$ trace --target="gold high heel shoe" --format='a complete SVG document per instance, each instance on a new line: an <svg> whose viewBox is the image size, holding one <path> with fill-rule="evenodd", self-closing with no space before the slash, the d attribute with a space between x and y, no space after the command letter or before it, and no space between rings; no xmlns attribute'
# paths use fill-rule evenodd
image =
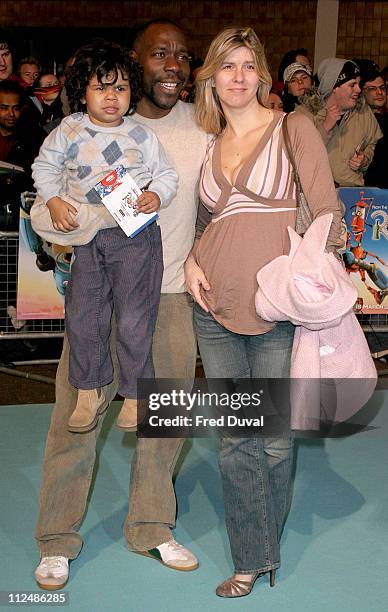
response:
<svg viewBox="0 0 388 612"><path fill-rule="evenodd" d="M247 595L251 592L256 580L264 574L256 571L249 580L245 580L237 579L233 576L229 578L219 585L216 590L216 594L221 597L229 598L242 597ZM270 585L271 587L275 586L275 576L276 570L272 569L270 572Z"/></svg>

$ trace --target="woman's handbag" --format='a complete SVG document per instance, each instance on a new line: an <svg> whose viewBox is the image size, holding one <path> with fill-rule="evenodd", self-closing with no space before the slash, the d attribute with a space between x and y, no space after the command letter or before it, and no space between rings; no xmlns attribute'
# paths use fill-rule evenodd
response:
<svg viewBox="0 0 388 612"><path fill-rule="evenodd" d="M313 220L313 218L302 188L294 157L291 146L290 139L287 127L287 123L288 115L285 115L282 125L283 138L288 156L293 169L294 179L296 186L296 199L297 203L296 216L295 231L300 235L304 235Z"/></svg>

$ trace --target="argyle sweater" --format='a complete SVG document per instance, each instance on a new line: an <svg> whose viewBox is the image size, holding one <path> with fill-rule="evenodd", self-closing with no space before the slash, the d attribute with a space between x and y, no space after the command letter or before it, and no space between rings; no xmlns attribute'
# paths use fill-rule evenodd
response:
<svg viewBox="0 0 388 612"><path fill-rule="evenodd" d="M140 125L130 117L125 116L120 126L116 127L98 126L91 122L87 114L75 113L63 119L59 126L51 132L44 142L32 167L32 174L36 190L45 203L54 196L63 197L67 194L81 204L86 204L103 206L94 187L110 170L119 165L124 166L140 188L148 186L148 190L156 192L160 198L162 207L168 205L176 193L178 180L177 174L167 160L163 149L156 136L150 128Z"/></svg>

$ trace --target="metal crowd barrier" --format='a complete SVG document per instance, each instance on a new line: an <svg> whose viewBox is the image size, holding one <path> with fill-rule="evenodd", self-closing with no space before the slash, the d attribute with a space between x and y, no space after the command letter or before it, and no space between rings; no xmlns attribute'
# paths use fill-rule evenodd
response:
<svg viewBox="0 0 388 612"><path fill-rule="evenodd" d="M0 340L29 340L40 339L63 338L64 332L64 319L50 319L28 320L24 322L18 321L16 317L16 305L17 289L19 236L18 232L0 231ZM22 376L43 382L54 382L53 379L14 371L12 366L23 365L34 365L58 363L58 359L31 359L33 360L14 361L3 363L0 371L18 376Z"/></svg>

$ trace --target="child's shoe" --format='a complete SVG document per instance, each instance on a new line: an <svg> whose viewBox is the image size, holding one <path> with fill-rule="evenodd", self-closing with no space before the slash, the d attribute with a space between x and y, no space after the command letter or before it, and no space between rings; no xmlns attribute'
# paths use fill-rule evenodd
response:
<svg viewBox="0 0 388 612"><path fill-rule="evenodd" d="M138 422L142 422L141 421L138 414L138 407L140 406L141 402L135 399L131 399L125 398L122 408L117 418L116 424L119 429L126 431L132 432L137 430Z"/></svg>
<svg viewBox="0 0 388 612"><path fill-rule="evenodd" d="M72 432L76 432L80 433L90 431L96 426L99 416L107 409L108 404L101 389L97 389L85 390L79 389L76 407L69 419L68 424L68 430Z"/></svg>

